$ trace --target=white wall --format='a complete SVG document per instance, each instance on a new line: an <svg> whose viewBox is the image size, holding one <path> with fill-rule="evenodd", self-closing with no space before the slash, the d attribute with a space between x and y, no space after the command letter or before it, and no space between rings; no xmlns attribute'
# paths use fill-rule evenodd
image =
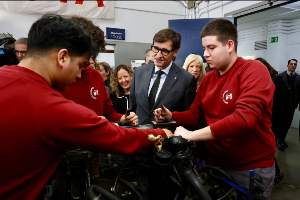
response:
<svg viewBox="0 0 300 200"><path fill-rule="evenodd" d="M255 50L255 42L260 41L266 41L267 39L267 31L265 27L261 27L257 28L244 31L239 31L238 34L238 47L237 51L239 56L243 57L244 56L254 56L254 58L261 57L266 58L267 54L267 49L261 50Z"/></svg>
<svg viewBox="0 0 300 200"><path fill-rule="evenodd" d="M262 9L266 7L268 2L264 1L201 1L200 5L196 3L196 7L192 9L187 9L187 14L186 18L188 19L197 18L214 18L227 17L236 16L240 13L246 14L247 13L252 12L256 10ZM274 5L278 2L276 2L272 4Z"/></svg>
<svg viewBox="0 0 300 200"><path fill-rule="evenodd" d="M115 19L112 20L108 19L90 19L106 33L106 27L121 28L125 29L126 42L152 43L153 35L160 30L168 27L168 20L173 19L183 19L184 17L185 9L178 2L172 1L115 1ZM0 10L0 33L11 33L15 38L26 37L32 23L42 16L41 14L36 14L22 13ZM57 3L61 3L58 0ZM85 4L80 5L84 6Z"/></svg>
<svg viewBox="0 0 300 200"><path fill-rule="evenodd" d="M288 60L293 58L300 61L300 17L299 19L287 20L279 20L270 22L264 27L242 31L239 32L239 36L238 53L241 56L252 55L256 58L261 57L265 58L277 71L282 72L287 70L287 64ZM267 40L271 37L278 37L278 42L274 43L267 43L267 50L254 51L254 41ZM292 127L299 128L300 113L297 108L293 120ZM296 70L297 73L300 74L300 66Z"/></svg>
<svg viewBox="0 0 300 200"><path fill-rule="evenodd" d="M33 22L42 16L39 14L28 14L15 12L11 12L2 10L0 10L0 32L3 33L9 33L11 34L17 39L21 37L27 37L28 33L29 30Z"/></svg>
<svg viewBox="0 0 300 200"><path fill-rule="evenodd" d="M173 19L184 19L184 9L179 3L172 1L163 2L158 1L154 2L150 1L138 1L129 3L125 1L115 1L115 20L104 20L98 19L92 20L96 23L102 27L107 27L126 28L126 42L152 43L153 36L160 30L168 27L168 20Z"/></svg>
<svg viewBox="0 0 300 200"><path fill-rule="evenodd" d="M290 34L289 33L287 40L287 44L286 51L287 59L283 66L286 68L287 62L288 59L294 58L300 61L300 31L299 29L300 19L298 20L294 20L297 21L295 25L295 22L291 32L294 32ZM299 110L297 109L296 109L292 124L292 127L297 128L299 128L300 114ZM300 68L298 64L298 69L296 70L300 75Z"/></svg>

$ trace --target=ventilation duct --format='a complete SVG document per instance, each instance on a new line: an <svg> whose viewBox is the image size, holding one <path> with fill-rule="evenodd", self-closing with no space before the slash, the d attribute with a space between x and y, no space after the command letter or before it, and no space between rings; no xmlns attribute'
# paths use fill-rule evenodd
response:
<svg viewBox="0 0 300 200"><path fill-rule="evenodd" d="M255 50L262 50L267 49L267 40L263 40L265 41L256 41L255 44Z"/></svg>

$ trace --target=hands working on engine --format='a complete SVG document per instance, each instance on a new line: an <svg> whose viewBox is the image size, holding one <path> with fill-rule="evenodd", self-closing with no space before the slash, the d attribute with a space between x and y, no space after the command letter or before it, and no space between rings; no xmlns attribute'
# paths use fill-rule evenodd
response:
<svg viewBox="0 0 300 200"><path fill-rule="evenodd" d="M163 105L162 104L161 108L155 109L153 112L155 119L155 121L159 123L162 122L171 120L172 116L172 113ZM175 136L182 135L182 137L185 137L181 134L175 134L178 128L177 128L174 134L169 130L167 129L163 129L167 135L168 136ZM185 131L180 131L180 133L183 132ZM183 127L180 128L184 129Z"/></svg>
<svg viewBox="0 0 300 200"><path fill-rule="evenodd" d="M166 121L171 120L172 116L172 113L163 105L162 104L161 108L155 109L153 112L155 119L156 122L162 122Z"/></svg>
<svg viewBox="0 0 300 200"><path fill-rule="evenodd" d="M190 131L181 126L177 127L173 135L171 136L181 136L186 139L192 141L201 141L212 140L215 138L214 137L209 126L206 127L195 131ZM172 113L163 105L162 104L161 108L156 109L153 113L155 117L155 121L159 123L160 122L168 121L172 119Z"/></svg>
<svg viewBox="0 0 300 200"><path fill-rule="evenodd" d="M174 135L170 130L166 129L162 129L166 134L168 137L173 137Z"/></svg>
<svg viewBox="0 0 300 200"><path fill-rule="evenodd" d="M138 122L138 117L134 112L130 112L129 116L128 114L127 116L126 114L122 116L120 120L121 122L130 124L132 126L137 126L139 121Z"/></svg>

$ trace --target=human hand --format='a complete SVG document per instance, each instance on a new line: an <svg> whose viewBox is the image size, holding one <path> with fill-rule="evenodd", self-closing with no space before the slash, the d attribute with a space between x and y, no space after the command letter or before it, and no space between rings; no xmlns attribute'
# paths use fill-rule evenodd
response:
<svg viewBox="0 0 300 200"><path fill-rule="evenodd" d="M173 137L174 135L170 130L166 129L162 129L166 134L168 137Z"/></svg>
<svg viewBox="0 0 300 200"><path fill-rule="evenodd" d="M180 126L178 127L177 127L174 133L174 136L181 136L186 139L189 140L191 139L191 131L189 131L181 126Z"/></svg>
<svg viewBox="0 0 300 200"><path fill-rule="evenodd" d="M126 114L122 116L120 120L121 122L130 124L132 126L137 126L139 121L138 122L138 117L134 112L130 112L129 115L126 115Z"/></svg>
<svg viewBox="0 0 300 200"><path fill-rule="evenodd" d="M163 105L162 104L161 108L159 108L153 111L154 117L156 122L161 122L170 120L172 117L172 113Z"/></svg>
<svg viewBox="0 0 300 200"><path fill-rule="evenodd" d="M104 120L107 119L103 116L97 116L100 118Z"/></svg>

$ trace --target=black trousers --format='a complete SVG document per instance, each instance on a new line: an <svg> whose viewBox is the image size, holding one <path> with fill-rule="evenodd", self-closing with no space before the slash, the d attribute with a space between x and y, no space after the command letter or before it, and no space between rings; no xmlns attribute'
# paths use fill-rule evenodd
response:
<svg viewBox="0 0 300 200"><path fill-rule="evenodd" d="M276 144L277 146L277 143L279 136L283 131L284 133L285 127L285 122L283 121L273 121L272 119L272 124L271 129L275 137Z"/></svg>
<svg viewBox="0 0 300 200"><path fill-rule="evenodd" d="M274 134L275 138L276 144L277 145L278 138L281 132L282 133L283 131L285 126L285 122L283 121L277 120L279 121L273 121L272 119L272 124L271 129ZM275 156L274 155L275 163L275 175L279 175L280 173L280 168L277 162L277 160Z"/></svg>
<svg viewBox="0 0 300 200"><path fill-rule="evenodd" d="M285 139L288 131L292 123L293 117L295 112L295 108L289 108L286 112L286 117L284 122L284 126L282 132L281 130L278 136L279 142L279 143L283 142Z"/></svg>

